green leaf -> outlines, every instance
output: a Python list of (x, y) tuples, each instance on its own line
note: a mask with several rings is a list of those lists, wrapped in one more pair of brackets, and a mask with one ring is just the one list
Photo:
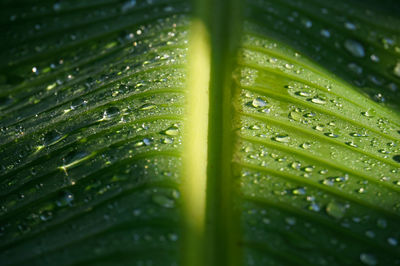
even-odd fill
[(26, 0), (19, 2), (9, 0), (1, 2), (0, 123), (0, 265), (350, 265), (400, 265), (400, 147), (400, 28), (399, 5), (390, 1), (246, 0), (193, 1), (175, 0), (140, 0), (62, 1), (58, 2)]

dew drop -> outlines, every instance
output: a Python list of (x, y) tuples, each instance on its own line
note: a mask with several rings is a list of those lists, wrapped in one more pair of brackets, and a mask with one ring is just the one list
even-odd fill
[(325, 29), (322, 29), (320, 32), (321, 35), (326, 38), (330, 38), (331, 35), (329, 31)]
[(320, 105), (326, 104), (326, 101), (325, 100), (318, 97), (315, 97), (311, 99), (311, 102), (318, 104), (322, 104)]
[(345, 22), (345, 28), (349, 30), (356, 30), (356, 28), (355, 24), (354, 24), (350, 22)]
[(399, 163), (400, 163), (400, 155), (395, 155), (394, 157), (393, 155), (393, 160)]
[(175, 205), (175, 201), (172, 199), (162, 194), (154, 194), (152, 197), (153, 202), (163, 207), (168, 208), (173, 208)]
[(59, 197), (56, 202), (56, 205), (59, 207), (71, 206), (74, 199), (74, 195), (70, 192), (68, 191), (64, 191), (60, 193)]
[(342, 204), (335, 201), (330, 201), (326, 207), (326, 210), (327, 214), (337, 219), (340, 219), (344, 217), (346, 210), (346, 206)]
[(330, 132), (323, 134), (331, 138), (337, 138), (340, 136), (331, 132)]
[(174, 125), (170, 127), (164, 131), (162, 132), (166, 135), (173, 136), (177, 136), (179, 133), (179, 128), (176, 126)]
[(273, 141), (274, 140), (278, 142), (285, 143), (289, 143), (290, 141), (290, 137), (287, 135), (279, 135), (275, 137), (273, 137)]
[(261, 108), (266, 106), (267, 104), (268, 103), (264, 100), (258, 97), (257, 98), (253, 100), (251, 104), (252, 104), (253, 107), (257, 108)]
[(394, 237), (389, 237), (387, 240), (388, 243), (393, 246), (397, 246), (398, 242), (397, 239), (393, 238)]
[(400, 77), (400, 62), (399, 60), (393, 69), (393, 74), (397, 76), (398, 77)]
[(356, 41), (352, 40), (346, 40), (344, 44), (344, 45), (348, 52), (349, 52), (354, 56), (360, 58), (364, 57), (365, 55), (364, 46), (363, 48), (362, 44)]
[(107, 108), (104, 112), (103, 115), (103, 119), (110, 119), (118, 115), (119, 115), (120, 111), (117, 107), (112, 106), (112, 107)]
[(45, 146), (49, 146), (56, 143), (57, 142), (61, 139), (62, 135), (61, 133), (56, 130), (53, 130), (46, 133), (43, 138), (43, 145)]
[(150, 110), (156, 108), (156, 105), (147, 103), (145, 104), (144, 104), (138, 109), (141, 110)]
[(296, 121), (301, 121), (302, 119), (302, 115), (299, 113), (295, 111), (293, 111), (289, 113), (289, 117)]
[(361, 253), (360, 255), (360, 259), (363, 264), (367, 265), (372, 266), (377, 264), (377, 260), (374, 255), (366, 253)]

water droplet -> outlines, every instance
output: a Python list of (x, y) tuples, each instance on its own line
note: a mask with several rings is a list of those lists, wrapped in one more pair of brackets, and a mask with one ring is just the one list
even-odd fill
[(360, 58), (364, 57), (365, 55), (364, 46), (363, 48), (362, 44), (354, 40), (346, 40), (344, 44), (344, 45), (348, 52), (349, 52), (354, 56)]
[(337, 138), (340, 136), (331, 132), (330, 132), (323, 134), (331, 138)]
[(275, 137), (273, 137), (273, 141), (274, 140), (278, 142), (285, 143), (289, 143), (290, 141), (290, 137), (287, 135), (279, 135)]
[(293, 217), (286, 217), (285, 220), (288, 225), (295, 225), (296, 223), (296, 219)]
[(73, 110), (74, 110), (83, 105), (87, 103), (88, 102), (80, 98), (78, 98), (76, 99), (71, 102), (70, 109)]
[(379, 62), (380, 60), (378, 56), (374, 54), (373, 53), (370, 57), (371, 61), (375, 62)]
[(53, 130), (46, 133), (43, 138), (43, 145), (45, 146), (49, 146), (56, 143), (57, 142), (61, 139), (62, 135), (61, 133), (56, 130)]
[(400, 62), (399, 60), (393, 69), (393, 74), (397, 76), (398, 77), (400, 77)]
[(292, 190), (292, 194), (297, 195), (305, 195), (306, 191), (305, 188), (301, 187), (299, 188), (297, 188)]
[(374, 109), (370, 109), (368, 110), (360, 113), (364, 116), (367, 117), (374, 117), (376, 115), (376, 111)]
[(365, 264), (366, 265), (372, 266), (377, 264), (377, 260), (374, 255), (366, 253), (362, 253), (361, 252), (360, 257), (361, 262)]
[(349, 70), (358, 75), (360, 75), (364, 72), (363, 71), (362, 67), (354, 63), (349, 63), (347, 66)]
[(312, 26), (312, 21), (305, 19), (302, 20), (303, 25), (307, 28), (311, 28)]
[(64, 166), (64, 167), (68, 167), (68, 166), (73, 164), (76, 162), (78, 162), (90, 154), (86, 153), (88, 152), (82, 151), (73, 151), (69, 153), (63, 158)]
[(356, 148), (359, 146), (354, 143), (355, 142), (349, 141), (351, 142), (346, 142), (347, 145), (352, 147)]
[(138, 109), (141, 110), (150, 110), (156, 108), (156, 105), (147, 103), (145, 104), (144, 104)]
[(163, 207), (168, 208), (173, 208), (175, 206), (175, 202), (174, 200), (170, 198), (165, 195), (161, 194), (154, 194), (152, 197), (153, 202)]
[(74, 199), (74, 195), (70, 192), (68, 191), (64, 191), (60, 193), (59, 197), (56, 202), (56, 205), (59, 207), (71, 206)]
[(304, 149), (308, 149), (311, 148), (311, 144), (306, 142), (306, 143), (301, 144), (300, 147)]
[(370, 238), (374, 238), (375, 237), (375, 233), (373, 231), (369, 230), (365, 232), (365, 235)]
[(301, 121), (302, 119), (302, 115), (299, 113), (295, 111), (293, 111), (289, 113), (289, 117), (296, 121)]
[(345, 28), (349, 30), (356, 30), (356, 28), (355, 24), (354, 24), (350, 22), (345, 22)]
[(330, 38), (331, 35), (329, 31), (325, 29), (322, 29), (320, 32), (321, 35), (326, 38)]
[(330, 201), (326, 207), (326, 210), (327, 214), (337, 219), (340, 219), (344, 217), (346, 210), (346, 206), (342, 204), (335, 201)]
[(253, 107), (258, 108), (265, 107), (267, 104), (268, 103), (264, 100), (258, 97), (252, 101), (252, 105)]
[(325, 100), (318, 97), (315, 97), (311, 99), (311, 102), (318, 104), (326, 104), (326, 101)]
[(394, 157), (393, 155), (393, 160), (399, 163), (400, 163), (400, 155), (395, 155)]
[(387, 240), (388, 243), (393, 246), (397, 246), (398, 242), (397, 239), (393, 238), (394, 237), (389, 237)]
[(119, 115), (120, 111), (117, 107), (112, 106), (112, 107), (107, 108), (104, 112), (103, 115), (103, 119), (110, 119), (118, 115)]
[(381, 218), (380, 217), (377, 221), (377, 225), (378, 227), (383, 229), (387, 227), (387, 223), (385, 219)]
[(179, 128), (176, 126), (174, 125), (170, 127), (164, 131), (162, 132), (166, 135), (173, 136), (177, 136), (179, 133)]

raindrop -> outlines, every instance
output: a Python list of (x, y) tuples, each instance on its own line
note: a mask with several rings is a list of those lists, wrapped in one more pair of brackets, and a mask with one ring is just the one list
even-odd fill
[(325, 100), (318, 97), (315, 97), (311, 99), (311, 102), (318, 104), (326, 104), (326, 101)]
[(120, 113), (120, 110), (116, 107), (113, 106), (108, 108), (104, 111), (103, 115), (103, 119), (110, 119), (116, 116)]
[(387, 239), (387, 241), (390, 245), (395, 246), (397, 246), (398, 242), (397, 239), (396, 239), (392, 237), (391, 237)]
[(377, 260), (374, 255), (366, 253), (362, 253), (361, 252), (360, 257), (361, 262), (365, 264), (366, 265), (372, 266), (377, 264)]
[(163, 207), (168, 208), (173, 208), (175, 205), (175, 201), (166, 196), (162, 194), (154, 194), (152, 197), (153, 202)]
[(74, 199), (74, 195), (70, 192), (68, 191), (64, 191), (62, 192), (61, 192), (59, 197), (56, 202), (56, 205), (59, 207), (71, 206)]
[(278, 142), (284, 143), (288, 143), (290, 141), (290, 137), (287, 135), (278, 135), (278, 136), (271, 138), (274, 140)]
[(360, 113), (364, 116), (367, 117), (374, 117), (376, 115), (376, 111), (374, 109), (370, 109), (368, 110)]
[(393, 74), (397, 76), (398, 77), (400, 77), (400, 61), (398, 62), (397, 63), (393, 69)]
[(364, 47), (359, 42), (352, 40), (346, 40), (344, 44), (344, 45), (348, 52), (349, 52), (354, 56), (360, 58), (364, 57), (365, 55)]
[(326, 210), (327, 214), (337, 219), (340, 219), (344, 217), (346, 210), (346, 206), (342, 204), (335, 201), (330, 201), (326, 207)]
[(299, 113), (295, 111), (293, 111), (289, 113), (289, 117), (296, 121), (301, 121), (302, 119), (302, 115)]
[(350, 22), (345, 22), (345, 28), (349, 30), (356, 30), (356, 28), (355, 24), (354, 24)]
[(393, 160), (399, 163), (400, 163), (400, 155), (395, 155), (394, 157), (393, 155)]
[(156, 105), (147, 103), (145, 104), (144, 104), (138, 109), (141, 110), (148, 110), (156, 108)]
[(253, 100), (251, 104), (252, 104), (253, 107), (258, 108), (265, 107), (267, 104), (268, 103), (264, 100), (258, 97), (257, 98)]
[(57, 142), (61, 139), (62, 135), (61, 133), (56, 130), (53, 130), (46, 133), (43, 138), (43, 145), (45, 146), (49, 146), (56, 143)]
[(87, 103), (88, 102), (80, 98), (79, 98), (77, 99), (76, 99), (71, 102), (70, 109), (73, 110), (74, 110), (83, 105)]
[(330, 38), (331, 35), (329, 31), (325, 29), (322, 29), (320, 32), (321, 35), (326, 38)]
[(170, 127), (164, 131), (162, 132), (166, 135), (173, 136), (177, 136), (179, 133), (179, 128), (175, 125), (174, 125)]
[(331, 138), (337, 138), (340, 136), (331, 132), (330, 132), (323, 134)]

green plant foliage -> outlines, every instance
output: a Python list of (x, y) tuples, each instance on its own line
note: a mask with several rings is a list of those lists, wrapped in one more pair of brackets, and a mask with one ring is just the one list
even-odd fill
[[(245, 0), (241, 1), (128, 0), (46, 1), (24, 0), (20, 2), (5, 0), (1, 3), (0, 82), (0, 265), (257, 265), (400, 265), (400, 5), (390, 1)], [(206, 227), (197, 246), (187, 245), (185, 224), (189, 218), (184, 212), (185, 195), (180, 186), (190, 177), (183, 174), (186, 112), (190, 50), (190, 37), (193, 17), (205, 23), (210, 35), (211, 58), (210, 101)]]

